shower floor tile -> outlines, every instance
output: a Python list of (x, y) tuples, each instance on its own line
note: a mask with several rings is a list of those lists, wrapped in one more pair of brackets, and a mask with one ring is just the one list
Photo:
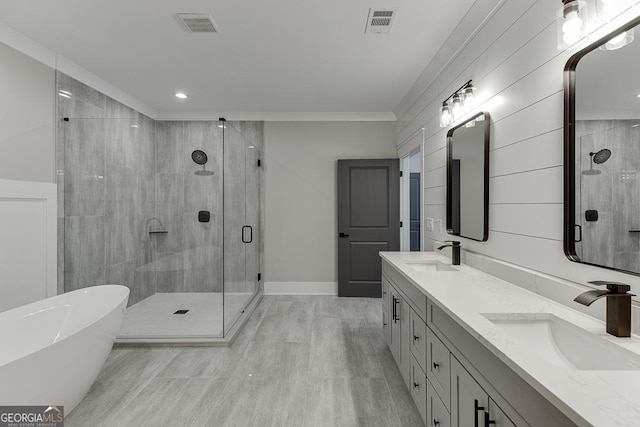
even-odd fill
[[(222, 336), (223, 328), (223, 293), (156, 293), (130, 307), (126, 310), (122, 326), (118, 334), (118, 338), (195, 337), (215, 337)], [(224, 313), (227, 318), (234, 319), (251, 296), (251, 293), (225, 293), (224, 298)], [(189, 310), (183, 314), (174, 314), (182, 310)]]

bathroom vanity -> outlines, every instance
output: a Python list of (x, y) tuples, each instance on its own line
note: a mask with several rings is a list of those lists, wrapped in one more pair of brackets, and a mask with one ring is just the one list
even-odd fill
[(426, 425), (434, 427), (461, 426), (589, 426), (640, 425), (640, 340), (636, 337), (621, 339), (606, 334), (602, 322), (526, 290), (464, 265), (452, 266), (448, 257), (428, 252), (382, 252), (383, 320), (385, 338), (414, 401)]

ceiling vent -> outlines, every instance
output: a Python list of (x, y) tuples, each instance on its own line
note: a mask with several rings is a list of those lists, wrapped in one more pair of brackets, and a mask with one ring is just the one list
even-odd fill
[(370, 8), (366, 26), (365, 33), (390, 33), (393, 25), (398, 8), (388, 8), (386, 9)]
[(204, 32), (213, 33), (218, 33), (219, 31), (211, 15), (205, 14), (201, 14), (179, 13), (177, 17), (184, 27), (185, 30), (189, 32), (206, 33)]

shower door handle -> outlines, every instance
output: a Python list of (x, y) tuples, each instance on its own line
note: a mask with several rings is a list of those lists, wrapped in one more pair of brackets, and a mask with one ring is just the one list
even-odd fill
[[(253, 231), (251, 226), (247, 225), (246, 225), (242, 227), (242, 242), (245, 243), (252, 243), (253, 239)], [(249, 240), (245, 239), (245, 234), (246, 236), (245, 230), (249, 229)]]
[(577, 243), (582, 241), (582, 226), (578, 224), (575, 224), (575, 227), (578, 229), (579, 233), (579, 238), (573, 240)]

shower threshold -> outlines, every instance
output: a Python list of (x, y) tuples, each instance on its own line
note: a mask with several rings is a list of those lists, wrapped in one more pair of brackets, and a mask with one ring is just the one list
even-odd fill
[[(234, 324), (223, 337), (223, 328), (222, 293), (157, 293), (129, 307), (125, 313), (124, 320), (116, 339), (116, 345), (190, 345), (226, 346), (231, 344), (237, 334), (262, 298), (262, 292), (254, 295), (242, 293), (228, 293), (224, 295), (226, 321)], [(179, 313), (186, 309), (187, 313)]]

